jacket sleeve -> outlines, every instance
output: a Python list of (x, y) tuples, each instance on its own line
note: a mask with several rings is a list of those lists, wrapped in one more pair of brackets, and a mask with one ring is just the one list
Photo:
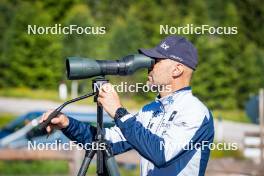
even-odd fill
[(104, 129), (105, 137), (106, 140), (109, 141), (113, 151), (114, 155), (115, 155), (126, 152), (127, 151), (131, 149), (132, 149), (132, 147), (127, 141), (123, 135), (120, 129), (116, 126), (113, 127)]
[[(71, 140), (84, 145), (86, 144), (90, 144), (95, 140), (96, 132), (96, 127), (90, 125), (79, 121), (70, 117), (69, 118), (69, 124), (67, 128), (62, 129), (62, 132)], [(114, 155), (122, 153), (131, 149), (131, 145), (126, 141), (118, 127), (115, 126), (111, 128), (110, 129), (106, 128), (103, 130), (105, 137), (106, 140), (108, 141), (112, 148)]]
[(79, 121), (73, 118), (69, 117), (68, 116), (69, 120), (69, 124), (67, 128), (62, 129), (62, 132), (71, 140), (75, 142), (80, 143), (84, 145), (87, 144), (91, 144), (93, 140), (94, 141), (96, 133), (96, 129), (95, 127), (85, 123)]
[(143, 126), (141, 122), (136, 119), (133, 115), (129, 114), (119, 119), (115, 120), (116, 125), (117, 125), (126, 139), (139, 153), (142, 156), (153, 163), (157, 167), (159, 168), (168, 166), (171, 162), (180, 158), (193, 155), (195, 151), (190, 149), (190, 150), (182, 149), (192, 143), (200, 143), (208, 138), (212, 139), (213, 135), (213, 129), (211, 120), (209, 121), (207, 117), (201, 118), (205, 120), (194, 123), (186, 124), (180, 127), (179, 124), (176, 124), (169, 129), (168, 130), (166, 135), (159, 136), (151, 132), (150, 130)]

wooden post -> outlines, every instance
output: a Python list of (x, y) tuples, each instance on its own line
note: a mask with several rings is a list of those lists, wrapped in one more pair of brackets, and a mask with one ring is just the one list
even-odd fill
[(264, 131), (264, 89), (260, 89), (259, 94), (259, 113), (260, 129), (260, 154), (261, 152), (260, 157), (260, 163), (263, 167), (264, 162), (263, 164), (263, 152), (264, 134), (263, 129)]

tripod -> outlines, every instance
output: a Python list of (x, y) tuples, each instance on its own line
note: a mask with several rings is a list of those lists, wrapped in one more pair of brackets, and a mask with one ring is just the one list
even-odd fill
[(109, 144), (104, 140), (103, 129), (103, 109), (101, 105), (99, 105), (97, 101), (99, 89), (103, 84), (108, 82), (107, 80), (102, 77), (103, 78), (98, 78), (94, 80), (93, 81), (93, 91), (96, 93), (94, 97), (94, 100), (97, 104), (97, 132), (95, 142), (94, 140), (93, 145), (97, 146), (96, 149), (99, 146), (105, 146), (103, 150), (95, 150), (91, 149), (90, 151), (87, 150), (83, 161), (80, 169), (78, 173), (78, 176), (85, 176), (86, 173), (91, 161), (95, 154), (96, 152), (97, 154), (97, 175), (100, 176), (120, 176), (118, 169), (117, 164), (114, 158), (112, 150)]
[(86, 150), (84, 158), (78, 173), (78, 176), (85, 176), (88, 169), (91, 161), (96, 153), (97, 153), (97, 171), (96, 171), (98, 176), (120, 176), (117, 164), (114, 158), (111, 146), (108, 144), (104, 138), (103, 129), (103, 108), (97, 101), (99, 90), (100, 88), (103, 84), (109, 82), (103, 77), (100, 77), (93, 79), (92, 83), (93, 89), (93, 93), (89, 93), (80, 97), (70, 100), (66, 102), (54, 110), (49, 116), (46, 121), (45, 121), (39, 125), (39, 129), (41, 130), (45, 130), (46, 126), (51, 122), (52, 118), (56, 117), (65, 106), (69, 104), (89, 97), (94, 95), (94, 100), (97, 104), (97, 133), (95, 137), (95, 142), (94, 140), (92, 144), (96, 149), (91, 148), (90, 150)]

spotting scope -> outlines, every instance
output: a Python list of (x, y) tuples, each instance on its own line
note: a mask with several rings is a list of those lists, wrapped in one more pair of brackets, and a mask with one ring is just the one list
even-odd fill
[(130, 75), (132, 74), (139, 69), (144, 68), (151, 69), (155, 63), (154, 59), (141, 54), (135, 54), (133, 55), (129, 55), (117, 60), (96, 60), (87, 58), (75, 57), (68, 57), (66, 60), (66, 64), (67, 78), (70, 80), (74, 80), (90, 78), (95, 76), (116, 75)]

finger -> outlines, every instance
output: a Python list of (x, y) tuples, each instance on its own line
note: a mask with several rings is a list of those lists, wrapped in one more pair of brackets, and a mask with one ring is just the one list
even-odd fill
[(98, 97), (103, 98), (106, 96), (104, 93), (100, 93), (99, 95), (98, 93)]
[(46, 128), (46, 130), (49, 134), (51, 131), (51, 126), (49, 124)]
[(101, 89), (100, 88), (98, 95), (100, 97), (105, 97), (106, 95), (106, 93)]
[(102, 100), (101, 96), (100, 98), (99, 96), (97, 99), (97, 103), (98, 101), (100, 103)]
[(101, 86), (101, 90), (106, 93), (110, 91), (112, 87), (110, 83), (106, 83)]
[(47, 119), (46, 114), (47, 113), (43, 113), (39, 121), (39, 123), (41, 123)]
[(107, 93), (111, 92), (115, 91), (114, 90), (113, 86), (109, 83), (107, 83), (103, 85), (103, 91)]
[(52, 133), (55, 129), (59, 129), (57, 125), (56, 125), (50, 124), (52, 125), (48, 125), (46, 128), (46, 130), (49, 134)]
[(99, 106), (103, 106), (101, 102), (97, 102)]
[(49, 116), (54, 110), (48, 110), (47, 112), (43, 113), (41, 120), (43, 121), (47, 120)]
[(107, 92), (106, 91), (108, 88), (108, 84), (107, 83), (102, 85), (100, 90), (103, 92)]
[(52, 124), (57, 124), (61, 123), (62, 119), (63, 118), (57, 117), (55, 119), (54, 117), (51, 121)]
[(104, 104), (101, 102), (103, 102), (103, 98), (99, 97), (98, 96), (97, 101), (99, 104), (100, 105)]
[(59, 129), (59, 126), (54, 124), (52, 124), (50, 125), (51, 131), (52, 132), (55, 130)]
[(105, 90), (104, 86), (101, 86), (99, 90), (99, 93), (104, 93), (105, 91)]

